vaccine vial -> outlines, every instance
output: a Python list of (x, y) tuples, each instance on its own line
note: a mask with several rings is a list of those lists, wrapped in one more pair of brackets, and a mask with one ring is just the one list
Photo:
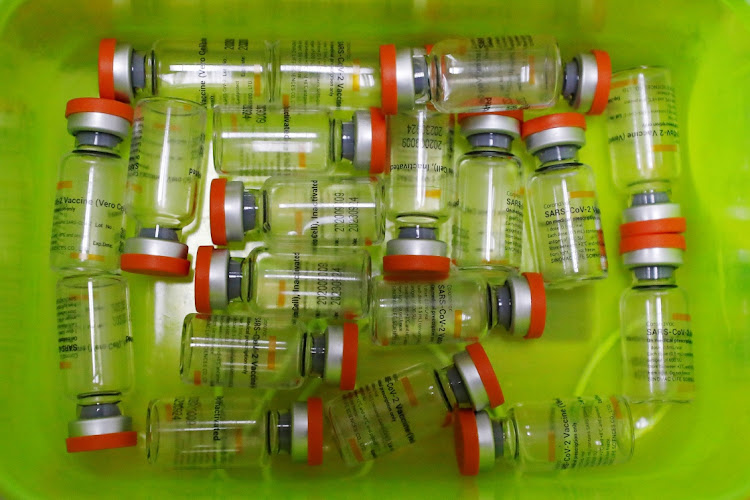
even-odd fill
[(493, 328), (498, 327), (503, 331), (526, 338), (537, 338), (542, 335), (546, 319), (546, 297), (542, 277), (536, 273), (509, 276), (502, 285), (494, 286), (477, 276), (458, 272), (440, 281), (411, 282), (389, 279), (388, 274), (373, 283), (373, 310), (372, 327), (373, 343), (382, 346), (395, 346), (473, 342), (483, 338)]
[(260, 467), (268, 464), (274, 455), (289, 455), (292, 462), (314, 466), (323, 463), (323, 405), (319, 398), (311, 398), (304, 402), (295, 402), (287, 409), (271, 409), (260, 407), (258, 401), (220, 396), (184, 396), (152, 400), (148, 407), (146, 421), (147, 428), (146, 445), (148, 462), (154, 465), (175, 468), (229, 468)]
[(383, 109), (386, 114), (413, 109), (426, 100), (426, 95), (437, 110), (444, 113), (501, 111), (523, 108), (544, 108), (554, 106), (560, 95), (576, 109), (589, 114), (601, 114), (607, 104), (611, 75), (611, 63), (608, 53), (598, 50), (580, 53), (563, 66), (555, 37), (522, 35), (494, 37), (448, 39), (436, 43), (425, 57), (422, 52), (411, 49), (397, 49), (392, 45), (381, 46), (380, 59), (383, 81)]
[(350, 166), (359, 171), (377, 174), (384, 172), (386, 160), (386, 126), (384, 114), (377, 108), (355, 111), (348, 121), (335, 118), (332, 113), (322, 113), (318, 110), (300, 108), (296, 109), (257, 105), (253, 107), (236, 107), (218, 106), (214, 109), (213, 146), (214, 167), (219, 175), (283, 175), (332, 171), (339, 164)]
[(437, 239), (436, 229), (432, 227), (414, 226), (403, 226), (398, 229), (398, 237), (387, 242), (386, 247), (386, 254), (383, 258), (383, 273), (384, 279), (392, 281), (404, 281), (408, 282), (435, 281), (446, 279), (449, 275), (451, 267), (450, 260), (447, 256), (447, 245), (442, 241)]
[(322, 378), (325, 383), (339, 386), (343, 390), (354, 389), (356, 379), (358, 339), (357, 323), (329, 324), (320, 332), (305, 326), (285, 324), (272, 316), (243, 316), (191, 314), (186, 316), (183, 324), (180, 369), (181, 378), (186, 384), (257, 389), (281, 389), (288, 390), (298, 388), (309, 378)]
[(229, 242), (244, 241), (246, 231), (260, 232), (266, 242), (272, 245), (287, 244), (316, 247), (361, 247), (375, 245), (382, 241), (385, 230), (384, 187), (382, 181), (373, 177), (301, 176), (289, 177), (272, 177), (267, 179), (260, 190), (246, 189), (241, 181), (229, 181), (223, 178), (212, 180), (210, 195), (210, 217), (212, 242), (217, 245), (225, 245)]
[(196, 203), (205, 171), (204, 152), (206, 110), (195, 103), (179, 99), (150, 98), (139, 100), (135, 110), (135, 118), (127, 178), (125, 207), (128, 215), (134, 218), (137, 224), (136, 236), (126, 240), (121, 258), (121, 268), (126, 272), (165, 276), (186, 276), (190, 269), (187, 245), (180, 242), (181, 229), (194, 220), (196, 209)]
[(123, 396), (132, 386), (133, 376), (133, 357), (127, 284), (120, 276), (100, 274), (91, 276), (80, 275), (65, 277), (56, 283), (56, 301), (59, 365), (67, 397), (77, 402), (77, 418), (68, 424), (67, 452), (78, 452), (136, 446), (136, 433), (132, 428), (132, 418), (122, 414), (119, 404)]
[[(687, 295), (675, 282), (675, 271), (683, 262), (683, 254), (686, 247), (684, 236), (678, 232), (650, 233), (646, 232), (648, 222), (660, 222), (667, 219), (653, 219), (642, 221), (632, 221), (621, 226), (620, 252), (625, 266), (633, 271), (633, 285), (622, 294), (620, 303), (623, 367), (623, 393), (634, 402), (689, 402), (694, 399), (695, 387), (693, 339)], [(657, 209), (664, 212), (665, 206)]]
[(589, 166), (577, 161), (578, 149), (584, 145), (586, 124), (583, 115), (576, 113), (561, 113), (544, 116), (526, 121), (522, 127), (522, 134), (528, 151), (536, 156), (540, 163), (528, 183), (528, 198), (530, 205), (531, 224), (540, 272), (549, 286), (566, 288), (578, 285), (588, 280), (606, 278), (608, 266), (593, 171)]
[(119, 144), (128, 137), (133, 117), (133, 110), (129, 105), (110, 100), (91, 98), (79, 98), (68, 101), (65, 114), (68, 121), (68, 132), (76, 138), (75, 149), (63, 158), (59, 168), (55, 199), (50, 248), (50, 263), (53, 270), (59, 272), (116, 271), (119, 267), (124, 217), (124, 191), (126, 171), (126, 161), (120, 157)]
[(497, 463), (531, 472), (547, 472), (622, 464), (630, 460), (634, 446), (634, 425), (628, 400), (620, 396), (605, 397), (595, 396), (570, 399), (555, 399), (549, 402), (519, 403), (508, 410), (506, 417), (497, 419), (490, 416), (487, 411), (457, 410), (454, 421), (454, 430), (456, 453), (459, 469), (463, 475), (475, 475), (482, 471), (491, 470)]
[(446, 414), (456, 407), (480, 409), (502, 405), (504, 398), (499, 383), (485, 351), (480, 344), (473, 344), (453, 355), (453, 364), (437, 370), (424, 362), (393, 374), (334, 399), (327, 404), (325, 410), (334, 432), (343, 461), (350, 466), (373, 459), (403, 447), (428, 438), (442, 428), (446, 420)]
[(523, 239), (525, 193), (521, 160), (510, 152), (512, 141), (520, 136), (520, 125), (523, 120), (523, 111), (460, 114), (458, 118), (462, 134), (467, 138), (471, 148), (458, 162), (457, 184), (458, 206), (455, 215), (453, 258), (455, 265), (460, 269), (518, 271), (521, 264)]
[(388, 218), (400, 224), (439, 225), (451, 215), (455, 193), (455, 178), (453, 166), (454, 146), (454, 116), (422, 109), (414, 112), (397, 114), (388, 117), (388, 132), (390, 159), (390, 171), (388, 177)]
[(198, 250), (195, 266), (195, 305), (198, 312), (208, 313), (218, 310), (225, 310), (231, 302), (247, 302), (249, 309), (261, 313), (274, 313), (294, 320), (320, 318), (336, 320), (352, 320), (366, 317), (369, 311), (369, 287), (371, 272), (371, 261), (369, 253), (364, 250), (351, 249), (347, 251), (334, 249), (301, 252), (288, 250), (272, 251), (264, 247), (256, 247), (244, 259), (232, 258), (227, 249), (216, 249), (210, 246), (201, 246)]
[(668, 68), (643, 66), (615, 73), (612, 78), (611, 91), (607, 108), (608, 139), (613, 178), (616, 186), (630, 195), (652, 190), (664, 192), (669, 190), (670, 183), (677, 179), (680, 173), (680, 145), (677, 109), (674, 89), (671, 82), (671, 73)]

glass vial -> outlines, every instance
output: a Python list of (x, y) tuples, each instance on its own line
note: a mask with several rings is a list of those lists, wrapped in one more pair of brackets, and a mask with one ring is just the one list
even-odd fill
[[(556, 40), (550, 36), (524, 36), (447, 39), (436, 43), (424, 61), (411, 49), (396, 50), (392, 44), (381, 47), (381, 69), (383, 76), (383, 108), (387, 115), (394, 110), (409, 110), (423, 100), (426, 91), (434, 108), (443, 113), (501, 111), (522, 108), (542, 108), (554, 106), (560, 95), (576, 109), (591, 114), (601, 114), (607, 103), (611, 74), (610, 56), (604, 51), (593, 50), (589, 53), (580, 53), (563, 66)], [(428, 88), (424, 89), (424, 75), (427, 71)]]
[(58, 281), (56, 289), (56, 302), (59, 362), (66, 395), (78, 403), (78, 418), (68, 424), (67, 452), (90, 451), (136, 445), (136, 432), (132, 430), (131, 417), (122, 414), (119, 405), (123, 395), (130, 389), (133, 379), (133, 360), (132, 343), (127, 284), (122, 278), (112, 275), (70, 276)]
[(648, 191), (668, 191), (671, 183), (680, 176), (680, 145), (677, 109), (674, 89), (671, 83), (671, 73), (668, 68), (644, 66), (615, 73), (612, 79), (612, 89), (607, 107), (608, 121), (608, 139), (613, 179), (617, 187), (630, 195)]
[(550, 286), (565, 288), (576, 286), (588, 280), (606, 278), (608, 266), (593, 171), (589, 166), (578, 162), (578, 149), (584, 145), (586, 124), (583, 115), (575, 113), (559, 113), (533, 119), (523, 123), (522, 132), (528, 151), (536, 156), (540, 163), (528, 183), (528, 197), (538, 265), (546, 283)]
[(241, 301), (249, 304), (250, 309), (262, 313), (276, 313), (296, 320), (300, 318), (323, 318), (335, 320), (350, 320), (365, 317), (369, 311), (369, 287), (371, 272), (371, 257), (366, 251), (353, 249), (347, 251), (331, 249), (305, 253), (288, 251), (272, 252), (262, 247), (254, 248), (244, 260), (231, 258), (228, 250), (203, 246), (198, 249), (195, 267), (195, 305), (198, 312), (209, 313), (213, 311), (226, 309), (230, 302)]
[(423, 109), (414, 112), (398, 114), (388, 117), (388, 134), (390, 157), (390, 170), (387, 180), (389, 184), (387, 200), (388, 204), (387, 214), (389, 219), (402, 224), (439, 225), (450, 216), (455, 194), (455, 178), (453, 164), (454, 115), (438, 113)]
[(203, 162), (206, 119), (206, 109), (193, 102), (175, 99), (151, 98), (139, 100), (135, 110), (135, 118), (126, 186), (126, 213), (137, 221), (137, 235), (125, 241), (121, 264), (122, 270), (134, 273), (169, 276), (186, 276), (190, 269), (187, 245), (180, 242), (181, 229), (194, 220), (196, 209), (196, 202), (205, 170)]
[(510, 276), (502, 285), (494, 286), (472, 275), (457, 273), (443, 280), (431, 282), (407, 282), (389, 279), (388, 274), (373, 283), (373, 314), (372, 327), (373, 343), (382, 346), (393, 346), (452, 343), (477, 341), (485, 336), (493, 328), (498, 326), (507, 332), (527, 338), (537, 338), (542, 335), (546, 318), (546, 297), (541, 276), (535, 273)]
[(259, 230), (267, 243), (274, 245), (304, 245), (310, 247), (360, 247), (376, 245), (382, 241), (385, 231), (384, 188), (382, 181), (374, 177), (301, 176), (297, 177), (270, 177), (259, 190), (246, 189), (241, 181), (228, 181), (223, 178), (213, 180), (211, 184), (210, 201), (210, 217), (212, 242), (217, 245), (225, 245), (229, 242), (243, 241), (247, 231)]
[(329, 402), (326, 407), (326, 413), (333, 429), (344, 463), (351, 465), (374, 459), (397, 449), (425, 439), (439, 431), (444, 425), (447, 413), (457, 407), (477, 409), (500, 406), (504, 401), (500, 385), (484, 350), (480, 344), (473, 344), (453, 356), (454, 363), (438, 370), (427, 364), (418, 364), (343, 395)]
[(455, 265), (461, 269), (517, 271), (521, 265), (524, 221), (524, 202), (523, 175), (521, 161), (510, 152), (512, 141), (519, 137), (523, 114), (521, 110), (504, 112), (464, 114), (458, 116), (462, 134), (469, 140), (471, 148), (458, 162), (457, 184), (458, 204), (455, 220), (453, 258)]
[(354, 113), (348, 121), (334, 118), (332, 113), (322, 113), (318, 110), (295, 109), (257, 105), (253, 107), (236, 107), (218, 106), (214, 109), (213, 146), (214, 167), (219, 175), (276, 175), (325, 172), (333, 170), (340, 163), (351, 165), (355, 170), (377, 174), (384, 172), (386, 160), (386, 130), (385, 117), (379, 109), (361, 110)]
[(358, 328), (356, 323), (344, 323), (340, 325), (329, 325), (318, 333), (305, 326), (285, 324), (275, 317), (190, 314), (185, 317), (183, 325), (180, 371), (183, 382), (187, 384), (258, 389), (294, 389), (300, 387), (307, 378), (319, 377), (329, 384), (338, 385), (343, 390), (351, 390), (355, 387), (358, 346)]
[(119, 144), (128, 136), (133, 118), (133, 110), (130, 106), (116, 101), (92, 98), (81, 98), (68, 101), (65, 114), (68, 121), (68, 132), (76, 137), (75, 149), (63, 158), (59, 168), (55, 199), (50, 248), (50, 265), (53, 270), (59, 272), (72, 272), (95, 271), (113, 272), (119, 269), (124, 217), (124, 196), (126, 161), (120, 157)]
[(621, 464), (631, 459), (634, 446), (634, 425), (628, 400), (619, 396), (606, 397), (595, 396), (570, 399), (556, 399), (549, 402), (515, 404), (508, 412), (506, 418), (494, 419), (485, 411), (457, 410), (454, 422), (456, 452), (459, 468), (463, 475), (475, 475), (482, 471), (491, 470), (497, 461), (527, 471), (546, 472)]
[(146, 421), (147, 430), (146, 439), (147, 456), (149, 463), (159, 466), (178, 468), (226, 468), (259, 467), (267, 464), (274, 455), (289, 455), (292, 462), (320, 465), (323, 455), (323, 406), (319, 398), (311, 398), (304, 402), (296, 402), (288, 409), (268, 409), (261, 407), (257, 401), (219, 396), (179, 396), (173, 398), (152, 400), (148, 407)]

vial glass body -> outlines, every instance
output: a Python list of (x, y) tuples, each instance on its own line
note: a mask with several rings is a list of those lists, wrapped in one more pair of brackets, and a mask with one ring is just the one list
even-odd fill
[(585, 280), (606, 278), (607, 272), (607, 261), (593, 172), (590, 167), (573, 160), (544, 163), (530, 179), (528, 185), (528, 198), (530, 205), (531, 224), (534, 234), (538, 266), (548, 286), (571, 287)]
[(499, 269), (518, 270), (521, 264), (524, 220), (524, 191), (522, 185), (522, 173), (520, 159), (508, 153), (476, 150), (468, 153), (461, 158), (458, 167), (458, 208), (456, 212), (453, 251), (453, 259), (458, 267), (464, 269)]
[(390, 155), (390, 166), (388, 198), (388, 219), (405, 224), (438, 224), (443, 222), (449, 217), (455, 195), (455, 178), (453, 166), (453, 150), (454, 120), (453, 116), (424, 110), (394, 115), (388, 118), (388, 135)]
[(634, 440), (634, 428), (628, 401), (621, 397), (609, 397), (592, 396), (566, 400), (557, 399), (552, 402), (524, 403), (514, 406), (508, 413), (507, 421), (503, 423), (504, 439), (503, 458), (511, 464), (530, 471), (551, 471), (619, 464), (628, 461), (632, 455)]
[(306, 244), (315, 247), (368, 246), (382, 242), (385, 230), (384, 189), (383, 182), (375, 178), (351, 178), (322, 176), (317, 177), (271, 178), (265, 182), (262, 197), (262, 204), (265, 209), (263, 230), (265, 238), (270, 244)]
[(122, 278), (110, 275), (72, 276), (57, 281), (56, 298), (59, 364), (64, 381), (66, 395), (81, 405), (89, 405), (107, 403), (117, 403), (132, 384), (133, 374), (133, 356), (127, 285)]
[(527, 36), (511, 36), (445, 40), (435, 44), (429, 56), (431, 75), (430, 79), (432, 102), (437, 110), (446, 113), (465, 111), (498, 111), (522, 108), (539, 108), (553, 106), (560, 94), (562, 82), (562, 67), (558, 45), (552, 36)]
[(620, 304), (624, 382), (623, 393), (634, 402), (690, 402), (694, 397), (695, 387), (694, 376), (693, 337), (686, 294), (672, 283), (662, 283), (650, 286), (646, 283), (640, 282), (623, 293)]
[(250, 299), (258, 311), (278, 313), (294, 319), (303, 318), (324, 318), (338, 320), (363, 318), (369, 313), (369, 287), (371, 272), (371, 259), (366, 251), (331, 251), (310, 253), (272, 253), (263, 247), (254, 250), (242, 264), (243, 288), (241, 297)]
[(484, 280), (464, 274), (455, 274), (445, 280), (436, 282), (408, 282), (377, 279), (373, 284), (373, 313), (372, 334), (374, 343), (382, 346), (401, 345), (435, 344), (476, 341), (487, 333), (493, 322), (493, 292)]
[(91, 146), (81, 146), (65, 157), (60, 166), (56, 191), (50, 251), (50, 263), (53, 270), (58, 272), (75, 271), (114, 271), (119, 269), (119, 259), (123, 238), (124, 208), (124, 194), (126, 170), (126, 163), (119, 155), (116, 150)]
[(674, 88), (671, 83), (671, 75), (669, 69), (656, 67), (641, 67), (615, 73), (612, 77), (611, 90), (607, 107), (608, 119), (608, 139), (613, 178), (617, 188), (630, 193), (652, 190), (663, 191), (668, 190), (668, 183), (679, 177), (680, 169), (680, 145), (677, 110)]

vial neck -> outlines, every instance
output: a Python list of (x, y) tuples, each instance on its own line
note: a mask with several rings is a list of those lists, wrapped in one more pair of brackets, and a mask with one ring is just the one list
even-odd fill
[(512, 408), (508, 413), (506, 418), (493, 421), (493, 427), (495, 442), (495, 454), (496, 458), (501, 458), (509, 464), (512, 464), (518, 461), (518, 435), (517, 422)]
[(115, 135), (103, 132), (89, 131), (83, 131), (76, 134), (75, 139), (75, 150), (78, 152), (99, 153), (120, 156), (119, 151), (119, 146), (122, 140)]
[(133, 84), (133, 91), (136, 96), (143, 95), (154, 95), (157, 93), (156, 70), (157, 66), (155, 53), (152, 51), (145, 53), (134, 51), (132, 57), (133, 61), (133, 65), (131, 69), (131, 76)]
[(269, 455), (285, 454), (291, 454), (292, 438), (292, 416), (290, 411), (286, 410), (279, 410), (277, 411), (269, 411), (267, 415), (267, 439)]
[(118, 405), (119, 399), (116, 401), (105, 403), (104, 402), (91, 404), (79, 404), (77, 410), (77, 415), (78, 419), (93, 419), (110, 417), (115, 416), (119, 416), (122, 414)]
[(633, 269), (633, 288), (640, 288), (663, 287), (672, 287), (676, 286), (676, 281), (674, 273), (675, 268), (670, 266), (642, 266)]
[(553, 168), (553, 167), (567, 165), (574, 162), (578, 162), (578, 153), (579, 147), (571, 145), (559, 145), (545, 148), (538, 151), (535, 154), (540, 163), (538, 169)]
[(305, 353), (303, 358), (304, 363), (301, 375), (306, 377), (308, 376), (312, 377), (323, 378), (325, 374), (326, 362), (326, 334), (313, 334), (307, 333), (304, 337), (304, 345)]

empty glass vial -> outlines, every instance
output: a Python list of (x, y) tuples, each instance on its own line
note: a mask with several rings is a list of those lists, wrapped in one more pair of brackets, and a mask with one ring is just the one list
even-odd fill
[(292, 462), (310, 465), (320, 465), (323, 458), (323, 406), (319, 398), (311, 398), (304, 402), (296, 402), (286, 409), (266, 409), (256, 401), (222, 396), (178, 396), (173, 398), (156, 399), (149, 403), (146, 420), (147, 429), (146, 440), (147, 456), (149, 463), (159, 466), (179, 468), (225, 468), (260, 467), (267, 464), (274, 455), (290, 455)]
[(447, 256), (447, 246), (445, 242), (437, 239), (436, 229), (431, 227), (415, 226), (403, 226), (398, 229), (398, 237), (388, 241), (386, 245), (386, 254), (383, 258), (383, 278), (392, 281), (420, 282), (425, 281), (431, 282), (446, 279), (450, 272), (451, 261)]
[(181, 229), (194, 220), (196, 209), (196, 202), (205, 169), (203, 158), (205, 134), (206, 110), (196, 103), (177, 99), (150, 98), (139, 101), (136, 107), (126, 190), (126, 211), (137, 223), (136, 236), (125, 241), (121, 264), (122, 270), (135, 273), (170, 276), (184, 276), (189, 273), (188, 246), (180, 242)]
[(522, 35), (494, 37), (449, 39), (435, 43), (427, 57), (422, 49), (397, 49), (392, 45), (381, 46), (380, 59), (383, 78), (383, 111), (388, 114), (411, 109), (429, 99), (437, 110), (446, 113), (469, 111), (479, 112), (508, 110), (522, 108), (542, 108), (554, 106), (560, 95), (576, 109), (591, 114), (601, 114), (607, 103), (611, 74), (610, 56), (604, 51), (593, 50), (589, 53), (580, 53), (563, 66), (555, 37)]
[(317, 332), (306, 326), (285, 324), (274, 317), (190, 314), (185, 317), (183, 325), (180, 370), (182, 381), (188, 384), (259, 389), (294, 389), (300, 387), (307, 378), (321, 378), (328, 384), (337, 385), (343, 390), (354, 389), (356, 378), (358, 339), (358, 328), (356, 323), (330, 324), (322, 331)]
[(219, 104), (248, 106), (267, 103), (284, 103), (293, 107), (306, 107), (346, 109), (360, 109), (380, 106), (380, 78), (377, 49), (371, 44), (346, 41), (290, 40), (271, 42), (241, 38), (211, 39), (205, 37), (192, 40), (159, 40), (147, 52), (134, 50), (129, 44), (110, 39), (101, 40), (99, 51), (99, 90), (102, 97), (128, 102), (153, 95), (188, 99), (209, 107)]
[(664, 192), (669, 190), (670, 183), (677, 179), (680, 173), (680, 145), (677, 110), (674, 88), (671, 83), (671, 73), (668, 68), (643, 66), (613, 74), (610, 97), (607, 107), (608, 121), (608, 139), (613, 178), (616, 186), (630, 195), (652, 190)]
[(374, 344), (385, 346), (452, 343), (476, 341), (484, 337), (492, 328), (499, 326), (505, 331), (526, 338), (537, 338), (542, 335), (546, 318), (546, 297), (541, 276), (535, 272), (509, 276), (502, 285), (493, 286), (477, 276), (463, 273), (456, 273), (441, 281), (410, 282), (389, 279), (388, 274), (373, 283), (373, 317), (371, 326)]
[(334, 118), (333, 114), (310, 109), (295, 109), (257, 105), (253, 107), (237, 107), (217, 106), (214, 110), (213, 147), (214, 168), (221, 175), (276, 175), (332, 171), (339, 163), (350, 164), (355, 170), (377, 174), (384, 172), (386, 160), (386, 127), (384, 114), (377, 108), (355, 111), (349, 121)]
[(334, 431), (341, 455), (345, 463), (352, 465), (376, 458), (402, 447), (427, 438), (444, 427), (446, 414), (456, 407), (480, 409), (502, 405), (504, 398), (498, 380), (484, 350), (480, 344), (471, 344), (464, 350), (453, 355), (453, 364), (437, 370), (424, 362), (383, 378), (332, 400), (326, 406), (326, 412)]
[(620, 303), (623, 367), (623, 392), (632, 402), (688, 402), (694, 399), (695, 389), (693, 338), (688, 301), (685, 291), (678, 287), (675, 280), (675, 270), (682, 264), (686, 241), (680, 233), (641, 234), (627, 234), (622, 237), (620, 247), (624, 265), (633, 271), (633, 285), (621, 295)]
[(387, 180), (389, 184), (387, 200), (388, 204), (387, 213), (390, 220), (405, 224), (436, 225), (442, 223), (450, 216), (455, 194), (455, 179), (453, 163), (454, 116), (422, 109), (409, 113), (402, 113), (388, 117), (388, 133), (390, 157), (390, 170)]
[(374, 177), (301, 176), (297, 177), (272, 177), (267, 179), (260, 190), (246, 189), (241, 181), (228, 181), (223, 178), (213, 180), (210, 189), (210, 216), (212, 241), (217, 245), (225, 245), (229, 242), (244, 240), (246, 231), (260, 231), (265, 241), (272, 245), (285, 244), (301, 244), (314, 247), (349, 247), (368, 246), (382, 242), (385, 230), (384, 189), (383, 182)]
[(536, 156), (540, 163), (528, 183), (528, 198), (538, 265), (545, 282), (550, 286), (567, 288), (578, 285), (587, 280), (606, 278), (608, 266), (593, 171), (589, 166), (578, 162), (578, 149), (584, 145), (586, 124), (583, 115), (575, 113), (559, 113), (533, 119), (523, 123), (522, 132), (528, 151)]
[(75, 149), (63, 158), (59, 168), (55, 199), (50, 248), (50, 263), (53, 270), (58, 272), (77, 271), (114, 271), (118, 269), (121, 248), (124, 217), (124, 193), (126, 170), (126, 161), (120, 157), (119, 144), (128, 136), (133, 118), (133, 110), (130, 106), (116, 101), (92, 98), (77, 98), (69, 101), (66, 107), (68, 130), (76, 139)]
[(243, 259), (231, 258), (228, 250), (202, 246), (198, 249), (195, 266), (195, 305), (198, 312), (209, 313), (213, 311), (226, 309), (230, 302), (244, 302), (249, 304), (250, 309), (262, 313), (276, 313), (296, 320), (300, 318), (352, 319), (357, 319), (367, 316), (369, 309), (369, 285), (371, 273), (371, 259), (368, 251), (352, 249), (347, 251), (333, 249), (303, 252), (282, 251), (272, 252), (263, 247), (256, 247)]
[(497, 462), (527, 471), (555, 471), (620, 464), (628, 461), (632, 456), (634, 445), (634, 425), (628, 400), (620, 396), (605, 397), (594, 396), (571, 399), (557, 399), (548, 402), (520, 403), (513, 406), (504, 418), (494, 419), (485, 411), (457, 410), (454, 421), (456, 454), (460, 471), (464, 475), (475, 475), (482, 471), (491, 470)]
[(459, 159), (457, 178), (458, 206), (455, 216), (453, 255), (454, 263), (461, 269), (510, 270), (517, 272), (521, 264), (524, 220), (524, 197), (522, 165), (519, 159), (510, 152), (512, 141), (520, 136), (520, 125), (523, 120), (522, 110), (514, 111), (458, 115), (461, 132), (469, 141), (471, 149)]
[(64, 384), (66, 396), (76, 401), (78, 406), (77, 419), (68, 423), (67, 452), (78, 452), (132, 446), (136, 445), (136, 432), (132, 430), (131, 417), (122, 414), (119, 405), (124, 393), (131, 388), (133, 377), (133, 358), (127, 284), (122, 278), (112, 275), (96, 275), (92, 276), (69, 276), (58, 281), (56, 289), (56, 301), (59, 365)]

